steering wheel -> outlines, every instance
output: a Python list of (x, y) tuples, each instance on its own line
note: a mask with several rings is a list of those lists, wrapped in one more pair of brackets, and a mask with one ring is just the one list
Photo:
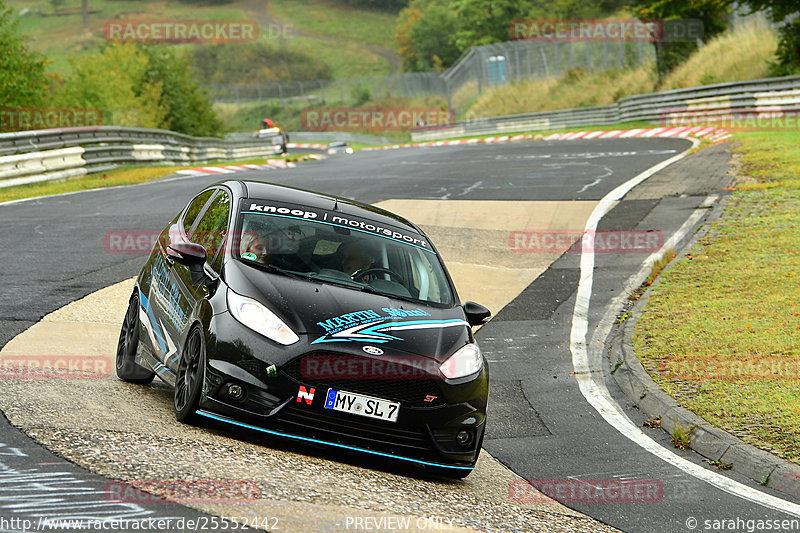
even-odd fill
[(351, 276), (352, 279), (357, 281), (361, 278), (368, 275), (381, 274), (387, 274), (396, 279), (401, 285), (406, 286), (405, 281), (403, 277), (391, 270), (386, 268), (380, 267), (371, 267), (363, 269), (354, 272)]

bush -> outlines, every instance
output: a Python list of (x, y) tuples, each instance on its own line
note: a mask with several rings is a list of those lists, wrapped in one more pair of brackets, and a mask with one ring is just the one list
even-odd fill
[(23, 37), (18, 34), (17, 23), (13, 11), (7, 8), (2, 0), (0, 1), (0, 105), (7, 108), (36, 106), (41, 105), (47, 92), (48, 81), (45, 72), (45, 58), (37, 52), (31, 50), (23, 43)]
[(177, 56), (172, 48), (116, 43), (105, 46), (100, 53), (83, 56), (74, 62), (74, 72), (66, 78), (57, 98), (63, 106), (83, 108), (98, 108), (103, 111), (104, 124), (148, 128), (161, 128), (191, 135), (204, 136), (221, 134), (222, 124), (213, 110), (212, 103), (206, 94), (199, 87), (187, 58)]
[(184, 56), (178, 57), (172, 48), (153, 46), (144, 49), (149, 59), (149, 67), (144, 78), (151, 83), (160, 83), (162, 88), (160, 100), (158, 105), (166, 110), (166, 116), (162, 127), (174, 131), (197, 136), (217, 136), (222, 132), (222, 123), (213, 110), (213, 103), (207, 94), (198, 85), (195, 69), (191, 65), (189, 59)]
[(163, 128), (167, 120), (167, 111), (162, 102), (162, 90), (163, 84), (147, 75), (150, 66), (148, 56), (133, 44), (114, 44), (105, 46), (100, 53), (85, 55), (73, 62), (73, 73), (66, 77), (58, 99), (64, 107), (97, 108), (103, 111), (103, 124), (112, 125), (151, 128)]
[(194, 50), (193, 62), (196, 66), (202, 83), (208, 85), (268, 83), (286, 81), (305, 81), (321, 79), (331, 79), (330, 67), (324, 63), (300, 52), (273, 47), (263, 42), (221, 44), (210, 46), (197, 46)]

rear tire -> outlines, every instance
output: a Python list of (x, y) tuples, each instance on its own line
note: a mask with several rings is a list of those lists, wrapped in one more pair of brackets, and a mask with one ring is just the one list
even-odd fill
[(116, 353), (116, 373), (119, 379), (126, 382), (144, 385), (149, 385), (156, 375), (150, 370), (135, 363), (135, 357), (139, 342), (139, 295), (137, 289), (131, 297), (122, 325)]
[(205, 369), (205, 346), (203, 332), (199, 326), (195, 326), (189, 333), (179, 364), (176, 376), (174, 392), (174, 404), (176, 419), (183, 423), (193, 423), (196, 419), (196, 414), (203, 385)]

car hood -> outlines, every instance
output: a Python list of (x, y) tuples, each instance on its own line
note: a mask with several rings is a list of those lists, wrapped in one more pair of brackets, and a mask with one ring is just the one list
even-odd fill
[(225, 264), (225, 282), (233, 291), (257, 300), (274, 312), (291, 328), (309, 343), (309, 350), (332, 351), (345, 351), (362, 350), (366, 345), (366, 353), (374, 352), (376, 348), (388, 355), (414, 354), (442, 362), (459, 348), (470, 341), (470, 332), (462, 306), (442, 308), (364, 292), (332, 284), (296, 279), (279, 274), (268, 273), (233, 260)]

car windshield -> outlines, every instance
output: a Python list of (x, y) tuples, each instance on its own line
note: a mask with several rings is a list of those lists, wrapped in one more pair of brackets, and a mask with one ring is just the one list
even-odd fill
[(239, 261), (269, 273), (299, 276), (313, 281), (343, 286), (356, 290), (373, 292), (392, 297), (434, 304), (451, 305), (455, 299), (439, 258), (423, 235), (411, 231), (332, 211), (310, 210), (300, 206), (278, 205), (265, 201), (245, 200), (242, 206), (236, 233), (233, 240), (234, 255)]

